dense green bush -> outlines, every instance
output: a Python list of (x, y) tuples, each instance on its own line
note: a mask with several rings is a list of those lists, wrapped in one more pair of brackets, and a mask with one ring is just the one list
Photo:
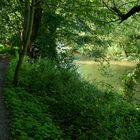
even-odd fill
[(59, 128), (59, 127), (55, 125), (52, 121), (51, 117), (47, 111), (47, 106), (45, 107), (40, 103), (38, 98), (33, 96), (27, 92), (21, 89), (7, 88), (5, 92), (6, 93), (6, 97), (10, 111), (10, 115), (11, 121), (10, 125), (11, 127), (11, 139), (14, 140), (47, 140), (45, 139), (54, 140), (62, 140), (62, 132)]
[[(133, 105), (129, 103), (121, 96), (111, 90), (102, 90), (97, 88), (97, 85), (92, 85), (88, 83), (81, 79), (79, 75), (75, 72), (73, 68), (69, 69), (63, 68), (59, 68), (56, 64), (45, 59), (44, 59), (32, 64), (25, 60), (21, 74), (21, 79), (18, 90), (9, 89), (6, 93), (7, 101), (10, 107), (13, 120), (11, 125), (13, 129), (12, 128), (12, 133), (13, 137), (17, 137), (17, 129), (25, 138), (21, 138), (24, 140), (32, 138), (35, 139), (45, 140), (46, 138), (50, 140), (52, 139), (56, 140), (58, 139), (75, 140), (106, 140), (110, 139), (117, 140), (133, 140), (140, 139), (140, 123), (139, 119), (140, 115), (139, 108), (137, 108)], [(15, 63), (13, 60), (9, 68), (9, 81), (12, 74)]]

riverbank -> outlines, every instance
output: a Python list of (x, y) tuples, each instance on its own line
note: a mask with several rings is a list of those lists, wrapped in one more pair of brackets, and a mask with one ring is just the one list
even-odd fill
[[(115, 61), (111, 60), (110, 62), (109, 60), (109, 64), (114, 65), (126, 66), (130, 67), (128, 66), (132, 67), (136, 65), (136, 62), (132, 61)], [(74, 63), (79, 64), (86, 64), (90, 65), (95, 64), (99, 64), (102, 62), (97, 62), (93, 60), (74, 60)], [(105, 61), (105, 63), (106, 63), (106, 62)]]

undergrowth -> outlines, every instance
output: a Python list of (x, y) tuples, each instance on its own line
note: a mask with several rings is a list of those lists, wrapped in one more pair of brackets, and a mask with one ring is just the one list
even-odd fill
[[(7, 86), (5, 91), (5, 95), (10, 111), (11, 125), (11, 140), (79, 140), (133, 140), (140, 139), (140, 115), (139, 108), (136, 108), (136, 106), (128, 102), (121, 96), (111, 90), (105, 90), (99, 89), (97, 85), (93, 85), (83, 80), (75, 70), (75, 68), (67, 69), (67, 67), (58, 67), (56, 63), (51, 62), (45, 59), (42, 59), (35, 63), (31, 63), (26, 60), (24, 63), (21, 73), (21, 80), (17, 87)], [(15, 66), (16, 61), (13, 60), (10, 64), (8, 74), (7, 81), (11, 81)]]

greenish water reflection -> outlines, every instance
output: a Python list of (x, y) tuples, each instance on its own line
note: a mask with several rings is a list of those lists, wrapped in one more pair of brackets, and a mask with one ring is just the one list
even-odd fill
[(117, 89), (121, 87), (122, 85), (122, 76), (126, 73), (130, 71), (131, 71), (134, 66), (130, 65), (125, 65), (127, 64), (123, 65), (121, 62), (121, 65), (117, 64), (110, 64), (108, 69), (108, 66), (107, 69), (104, 69), (106, 73), (107, 70), (107, 73), (106, 74), (102, 74), (105, 72), (102, 70), (101, 71), (102, 67), (100, 64), (94, 63), (79, 63), (77, 62), (79, 66), (79, 71), (83, 77), (87, 80), (91, 82), (93, 81), (94, 82), (95, 80), (99, 82), (100, 81), (102, 81), (111, 85)]

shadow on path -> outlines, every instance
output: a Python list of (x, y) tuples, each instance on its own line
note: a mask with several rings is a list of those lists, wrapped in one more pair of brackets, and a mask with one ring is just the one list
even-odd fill
[(4, 86), (4, 82), (6, 71), (8, 64), (8, 59), (4, 56), (0, 56), (0, 140), (9, 140), (9, 136), (8, 121), (8, 111), (5, 104), (4, 99), (4, 97), (2, 93)]

